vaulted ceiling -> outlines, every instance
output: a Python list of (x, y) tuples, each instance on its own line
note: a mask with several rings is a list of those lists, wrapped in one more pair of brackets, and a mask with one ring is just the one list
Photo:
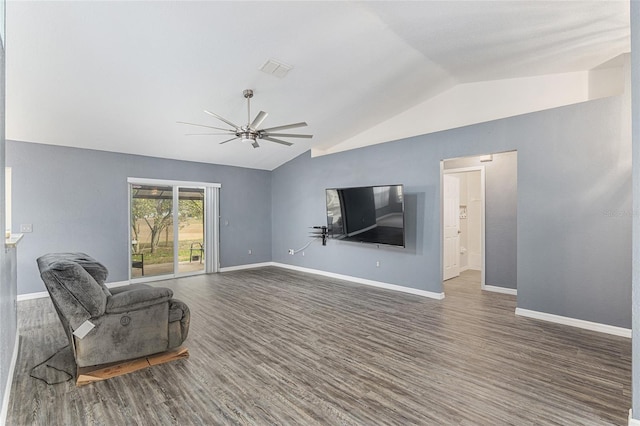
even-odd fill
[[(584, 74), (629, 51), (629, 1), (555, 1), (291, 2), (83, 1), (28, 2), (8, 1), (6, 27), (7, 139), (265, 169), (272, 169), (310, 149), (322, 154), (589, 99), (589, 94), (574, 87), (588, 85)], [(252, 116), (262, 109), (269, 113), (263, 128), (304, 121), (310, 125), (294, 132), (314, 134), (313, 139), (297, 139), (292, 147), (262, 141), (257, 149), (238, 140), (220, 145), (225, 136), (184, 136), (202, 130), (177, 123), (181, 121), (224, 127), (223, 123), (202, 111), (208, 109), (234, 122), (247, 123), (243, 89), (253, 89)], [(270, 58), (294, 67), (282, 79), (258, 70)], [(498, 113), (477, 115), (497, 98), (507, 106)], [(557, 102), (552, 98), (570, 86), (575, 94)], [(469, 119), (456, 105), (467, 105)], [(531, 92), (536, 92), (536, 102), (529, 100)]]

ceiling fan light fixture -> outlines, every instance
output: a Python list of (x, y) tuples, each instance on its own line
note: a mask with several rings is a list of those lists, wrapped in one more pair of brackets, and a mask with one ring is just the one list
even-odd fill
[(238, 125), (211, 111), (204, 110), (205, 113), (214, 117), (231, 127), (232, 128), (220, 128), (212, 126), (179, 121), (178, 123), (203, 127), (224, 131), (224, 133), (202, 133), (198, 135), (220, 135), (235, 136), (230, 139), (220, 142), (221, 145), (236, 140), (243, 142), (249, 143), (255, 148), (261, 147), (256, 139), (260, 139), (287, 146), (293, 145), (293, 143), (280, 139), (280, 137), (293, 138), (311, 138), (313, 135), (285, 133), (272, 133), (282, 130), (307, 126), (307, 122), (301, 122), (278, 126), (267, 128), (261, 128), (262, 123), (269, 114), (261, 110), (251, 122), (251, 115), (250, 100), (253, 96), (253, 89), (247, 89), (243, 91), (243, 95), (247, 102), (247, 126), (242, 126)]

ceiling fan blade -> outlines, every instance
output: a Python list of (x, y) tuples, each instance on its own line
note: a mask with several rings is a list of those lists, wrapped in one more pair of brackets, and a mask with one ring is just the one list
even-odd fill
[(298, 122), (300, 123), (295, 123), (286, 125), (278, 126), (264, 129), (260, 129), (264, 132), (282, 130), (300, 127), (304, 127), (307, 126), (307, 122)]
[(215, 113), (211, 112), (207, 110), (204, 110), (204, 112), (220, 120), (233, 127), (237, 129), (241, 128), (241, 126), (239, 126), (218, 115)]
[(263, 133), (264, 136), (271, 136), (284, 137), (303, 138), (312, 138), (313, 136), (314, 135), (300, 134), (291, 134), (267, 133)]
[(284, 141), (278, 139), (272, 138), (268, 136), (263, 136), (262, 139), (277, 143), (289, 146), (293, 145), (293, 143)]
[(226, 133), (195, 133), (185, 134), (185, 136), (191, 136), (208, 135), (235, 135), (235, 133), (233, 132), (228, 132)]
[(218, 130), (228, 131), (231, 132), (235, 132), (235, 130), (231, 129), (227, 129), (211, 126), (199, 124), (191, 123), (187, 122), (177, 121), (177, 123), (203, 127), (210, 128)]
[(250, 124), (249, 127), (253, 129), (257, 129), (268, 115), (269, 114), (263, 111), (260, 111), (258, 114)]
[(232, 141), (236, 139), (240, 139), (238, 137), (234, 137), (234, 138), (229, 139), (222, 142), (220, 142), (220, 144), (224, 144)]

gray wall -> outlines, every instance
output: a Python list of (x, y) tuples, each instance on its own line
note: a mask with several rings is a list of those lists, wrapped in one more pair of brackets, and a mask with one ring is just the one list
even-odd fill
[(271, 193), (271, 173), (266, 171), (172, 160), (38, 144), (7, 141), (7, 165), (12, 167), (13, 185), (12, 222), (13, 232), (17, 232), (22, 224), (33, 224), (33, 233), (26, 234), (18, 249), (18, 294), (45, 291), (34, 260), (46, 252), (83, 251), (102, 261), (110, 271), (109, 282), (128, 280), (128, 194), (127, 177), (149, 178), (220, 183), (220, 262), (222, 267), (271, 261), (271, 212), (269, 208)]
[(512, 152), (494, 154), (491, 162), (480, 162), (478, 157), (470, 157), (451, 160), (445, 162), (445, 169), (461, 168), (482, 165), (485, 169), (485, 284), (494, 286), (517, 289), (517, 152)]
[[(622, 213), (631, 209), (631, 175), (629, 129), (623, 125), (625, 115), (630, 113), (626, 96), (618, 96), (451, 130), (316, 158), (306, 153), (273, 171), (273, 261), (441, 293), (440, 163), (443, 159), (517, 150), (517, 269), (518, 307), (622, 327), (631, 327), (631, 217)], [(402, 182), (405, 186), (408, 248), (396, 249), (331, 241), (326, 248), (315, 242), (306, 251), (305, 256), (287, 254), (287, 249), (302, 247), (308, 240), (308, 226), (325, 224), (324, 188), (356, 186)]]

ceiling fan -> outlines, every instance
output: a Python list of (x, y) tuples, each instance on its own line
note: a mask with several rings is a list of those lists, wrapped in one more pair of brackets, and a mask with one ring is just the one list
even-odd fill
[(199, 124), (178, 121), (177, 123), (214, 129), (223, 131), (223, 133), (196, 133), (186, 134), (187, 136), (208, 135), (233, 135), (233, 137), (220, 143), (223, 144), (239, 139), (243, 142), (249, 142), (255, 149), (260, 146), (257, 140), (266, 140), (284, 145), (291, 146), (293, 143), (279, 139), (280, 137), (293, 138), (312, 138), (312, 135), (302, 134), (276, 133), (282, 130), (308, 126), (306, 122), (302, 122), (285, 125), (262, 129), (258, 129), (268, 114), (261, 110), (251, 122), (250, 100), (253, 96), (253, 90), (247, 89), (242, 93), (247, 100), (247, 124), (243, 126), (238, 125), (230, 121), (215, 113), (205, 110), (204, 112), (220, 120), (234, 129), (229, 129)]

